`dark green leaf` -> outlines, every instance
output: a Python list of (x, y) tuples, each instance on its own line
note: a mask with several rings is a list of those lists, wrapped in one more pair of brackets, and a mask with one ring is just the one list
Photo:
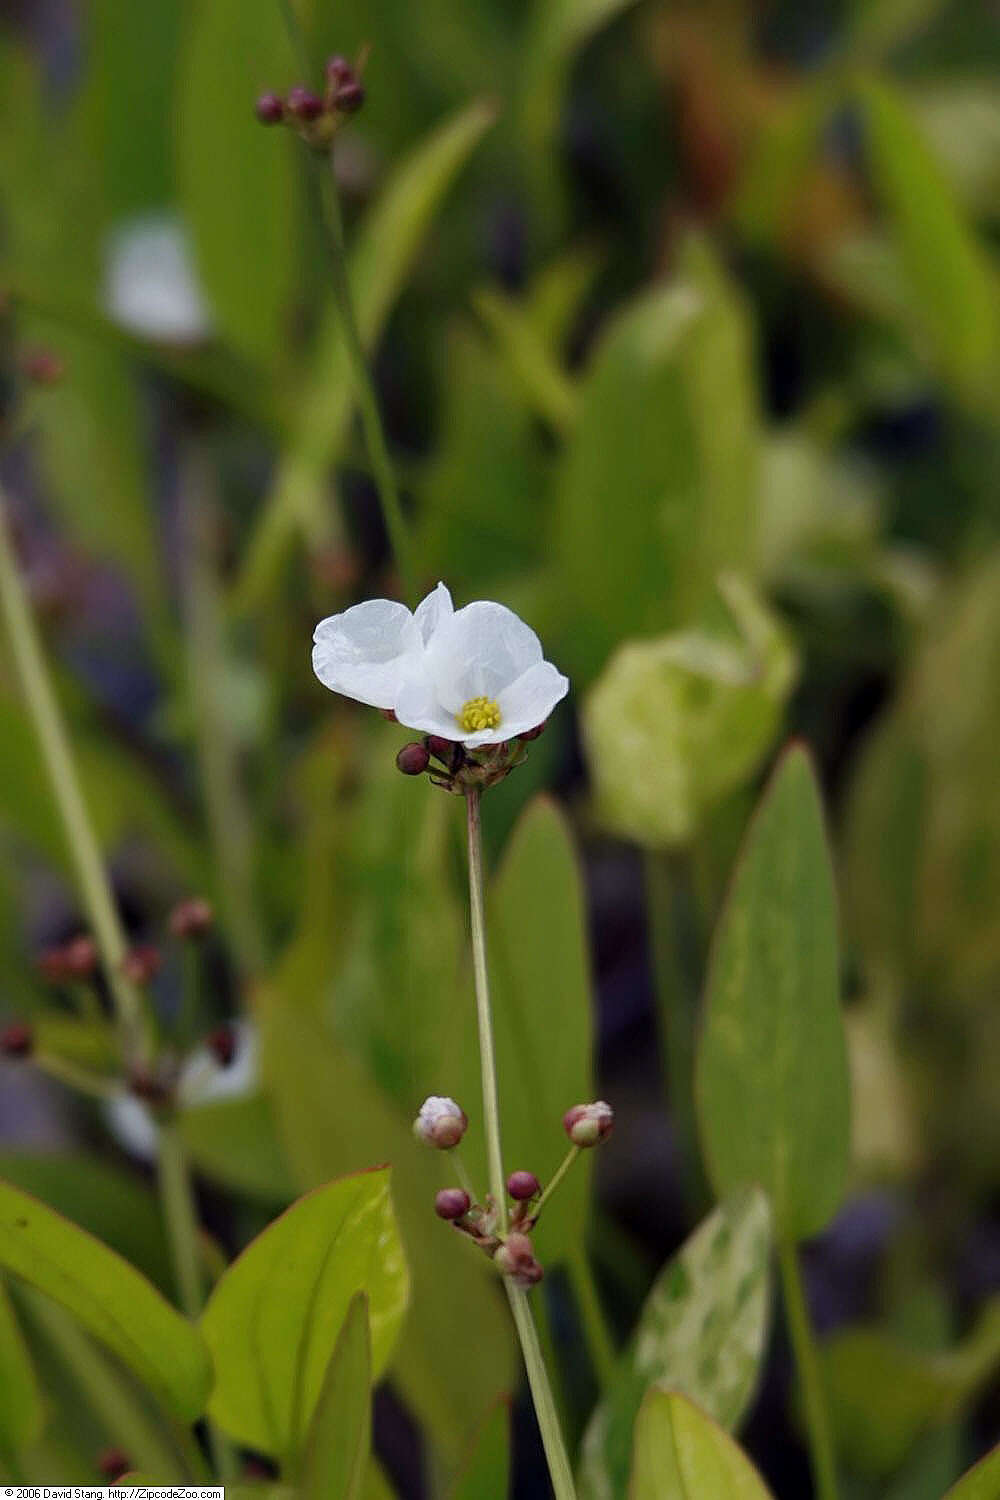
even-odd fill
[(364, 1293), (354, 1294), (326, 1371), (307, 1438), (299, 1486), (300, 1500), (363, 1500), (371, 1440), (371, 1355), (368, 1324), (368, 1303)]
[(1000, 1491), (1000, 1446), (997, 1446), (983, 1459), (963, 1476), (961, 1480), (947, 1492), (943, 1500), (995, 1500)]
[(28, 1348), (3, 1284), (0, 1278), (0, 1390), (3, 1394), (0, 1403), (0, 1464), (6, 1456), (15, 1455), (35, 1442), (40, 1434), (43, 1422), (42, 1396)]
[(497, 1405), (478, 1433), (472, 1451), (464, 1463), (449, 1500), (508, 1500), (510, 1469), (510, 1406), (505, 1400)]

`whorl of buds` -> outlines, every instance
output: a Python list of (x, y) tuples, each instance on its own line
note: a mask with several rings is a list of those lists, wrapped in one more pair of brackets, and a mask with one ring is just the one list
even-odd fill
[(539, 1181), (535, 1175), (529, 1171), (520, 1170), (512, 1173), (509, 1177), (507, 1183), (507, 1189), (510, 1196), (514, 1201), (521, 1202), (527, 1201), (539, 1195), (541, 1190)]
[(322, 98), (312, 90), (302, 85), (297, 85), (289, 90), (286, 102), (287, 111), (297, 119), (306, 122), (315, 121), (323, 112), (324, 106)]
[(404, 774), (410, 776), (420, 775), (427, 770), (430, 760), (429, 752), (425, 746), (417, 742), (412, 742), (402, 747), (396, 757), (396, 766)]
[(137, 945), (127, 952), (121, 961), (121, 971), (125, 978), (138, 985), (148, 984), (159, 971), (162, 965), (162, 954), (154, 945)]
[(34, 1044), (34, 1033), (30, 1025), (24, 1022), (14, 1021), (6, 1024), (0, 1031), (0, 1055), (14, 1059), (25, 1058), (31, 1054)]
[(258, 121), (269, 126), (287, 122), (299, 128), (299, 133), (310, 144), (317, 147), (329, 146), (341, 117), (357, 112), (365, 101), (365, 90), (359, 74), (361, 63), (356, 67), (339, 55), (328, 59), (325, 70), (325, 88), (322, 96), (304, 84), (294, 85), (284, 98), (271, 90), (259, 96), (254, 105)]
[(528, 1236), (514, 1229), (496, 1251), (494, 1257), (495, 1264), (503, 1274), (511, 1277), (519, 1285), (527, 1287), (537, 1284), (543, 1277), (543, 1269), (535, 1257), (532, 1243)]
[(456, 1146), (465, 1134), (468, 1122), (465, 1113), (455, 1101), (447, 1097), (430, 1096), (423, 1103), (413, 1125), (413, 1132), (418, 1140), (436, 1149), (447, 1150)]
[(595, 1146), (605, 1139), (612, 1131), (614, 1123), (614, 1111), (604, 1100), (591, 1103), (574, 1106), (564, 1114), (563, 1124), (567, 1135), (574, 1145), (581, 1148), (587, 1148)]
[(442, 1219), (448, 1221), (458, 1220), (468, 1213), (471, 1206), (471, 1201), (467, 1192), (458, 1188), (447, 1188), (438, 1192), (435, 1199), (435, 1213)]
[(204, 935), (213, 926), (214, 912), (209, 902), (199, 896), (180, 901), (172, 910), (169, 917), (169, 930), (174, 937), (181, 939), (198, 938)]

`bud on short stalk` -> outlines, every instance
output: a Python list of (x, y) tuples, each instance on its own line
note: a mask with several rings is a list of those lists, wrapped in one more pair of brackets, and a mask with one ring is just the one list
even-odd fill
[(614, 1123), (614, 1112), (605, 1101), (596, 1101), (592, 1103), (577, 1105), (566, 1112), (563, 1121), (564, 1129), (571, 1142), (576, 1146), (583, 1149), (595, 1146), (605, 1139), (611, 1133)]
[(471, 1201), (467, 1192), (458, 1188), (448, 1188), (438, 1192), (435, 1199), (435, 1211), (440, 1218), (447, 1221), (455, 1221), (462, 1218), (470, 1211)]
[(465, 1113), (455, 1101), (445, 1096), (430, 1096), (424, 1102), (413, 1124), (414, 1136), (426, 1145), (443, 1150), (453, 1149), (460, 1142), (466, 1131), (468, 1122)]

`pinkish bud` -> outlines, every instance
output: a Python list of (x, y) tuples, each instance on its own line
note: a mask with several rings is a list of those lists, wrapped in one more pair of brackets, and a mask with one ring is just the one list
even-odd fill
[(255, 107), (255, 111), (257, 118), (262, 124), (269, 125), (280, 123), (284, 118), (285, 106), (281, 96), (273, 92), (266, 92), (257, 99)]
[(50, 386), (58, 383), (65, 375), (65, 361), (51, 350), (44, 349), (26, 351), (21, 357), (20, 362), (21, 369), (26, 379), (37, 385)]
[(422, 774), (427, 769), (430, 759), (428, 751), (423, 744), (413, 742), (402, 747), (396, 757), (397, 768), (405, 775), (414, 776)]
[(65, 944), (48, 948), (41, 953), (36, 960), (36, 966), (41, 977), (49, 983), (56, 984), (64, 983), (71, 977), (67, 962), (66, 949)]
[(471, 1206), (471, 1201), (467, 1192), (457, 1188), (448, 1188), (438, 1192), (435, 1199), (435, 1211), (440, 1218), (447, 1221), (454, 1221), (464, 1216), (469, 1210)]
[(508, 1193), (513, 1200), (520, 1202), (527, 1201), (539, 1194), (541, 1190), (537, 1177), (531, 1172), (524, 1170), (512, 1172), (507, 1181)]
[(328, 81), (332, 84), (341, 84), (355, 77), (353, 67), (343, 56), (335, 55), (329, 58), (325, 66), (325, 70)]
[(301, 85), (297, 85), (290, 90), (287, 97), (287, 110), (296, 118), (305, 122), (315, 121), (323, 112), (323, 101), (315, 92)]
[(533, 1260), (514, 1273), (514, 1280), (520, 1286), (526, 1288), (536, 1285), (544, 1278), (543, 1268), (537, 1260)]
[(418, 1140), (437, 1149), (446, 1150), (455, 1147), (465, 1134), (468, 1122), (465, 1113), (455, 1101), (447, 1097), (430, 1096), (424, 1102), (413, 1125), (414, 1134)]
[(209, 902), (199, 896), (180, 901), (170, 913), (169, 928), (172, 935), (180, 939), (197, 938), (202, 936), (212, 927), (214, 919), (213, 909)]
[(105, 1448), (99, 1455), (95, 1464), (100, 1474), (111, 1482), (116, 1482), (131, 1469), (131, 1460), (124, 1450), (116, 1446)]
[(430, 754), (449, 763), (458, 743), (438, 735), (427, 735), (423, 741)]
[(31, 1054), (34, 1044), (34, 1035), (32, 1027), (26, 1022), (15, 1021), (7, 1024), (0, 1031), (0, 1055), (14, 1059), (25, 1058)]
[(575, 1106), (566, 1112), (563, 1122), (566, 1133), (573, 1144), (581, 1148), (593, 1147), (601, 1142), (610, 1134), (614, 1124), (614, 1112), (605, 1101), (597, 1101), (589, 1104)]
[(121, 973), (134, 984), (144, 985), (150, 982), (160, 970), (162, 963), (162, 957), (159, 950), (152, 945), (137, 945), (126, 953), (121, 963)]
[(99, 958), (97, 945), (89, 935), (81, 935), (68, 942), (63, 950), (64, 963), (68, 977), (75, 979), (86, 979), (92, 977), (97, 970)]
[(535, 1262), (533, 1246), (529, 1237), (520, 1231), (512, 1230), (496, 1251), (494, 1259), (499, 1270), (505, 1275), (517, 1275)]
[(334, 93), (333, 102), (335, 108), (341, 112), (351, 114), (357, 112), (363, 105), (365, 98), (365, 89), (358, 79), (352, 78), (338, 85)]

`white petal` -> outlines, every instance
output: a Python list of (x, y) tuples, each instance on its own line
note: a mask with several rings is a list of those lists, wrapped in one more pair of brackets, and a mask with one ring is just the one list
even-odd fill
[(501, 730), (503, 737), (509, 737), (537, 727), (547, 719), (556, 705), (568, 693), (569, 681), (550, 662), (542, 661), (533, 666), (499, 695), (498, 704), (501, 715)]
[(313, 668), (318, 678), (330, 689), (372, 706), (382, 708), (392, 707), (408, 670), (412, 670), (419, 649), (413, 643), (412, 614), (403, 604), (387, 600), (369, 600), (321, 621), (314, 631)]
[(426, 664), (442, 707), (457, 714), (469, 699), (480, 696), (496, 699), (501, 692), (542, 659), (542, 649), (537, 635), (510, 609), (489, 601), (479, 601), (466, 606), (441, 623), (427, 647)]
[(455, 611), (449, 589), (440, 581), (436, 588), (421, 601), (414, 613), (414, 621), (419, 630), (422, 644), (426, 645), (441, 623), (452, 616)]
[(455, 741), (461, 739), (462, 735), (454, 715), (440, 704), (432, 685), (426, 677), (416, 674), (408, 678), (392, 705), (399, 723), (407, 727)]
[(114, 231), (108, 244), (104, 300), (107, 311), (122, 326), (144, 337), (184, 343), (202, 339), (211, 332), (210, 318), (199, 287), (184, 225), (169, 216), (133, 218)]

